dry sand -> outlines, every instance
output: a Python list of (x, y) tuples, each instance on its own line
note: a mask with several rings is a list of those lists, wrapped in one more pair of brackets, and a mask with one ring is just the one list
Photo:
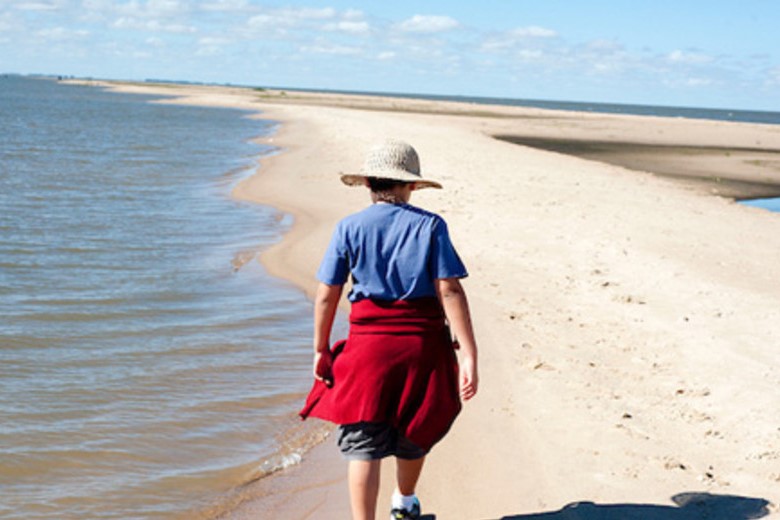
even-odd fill
[[(776, 151), (780, 149), (780, 126), (591, 114), (336, 95), (313, 95), (199, 87), (168, 88), (161, 92), (187, 96), (177, 102), (256, 108), (283, 125), (272, 141), (283, 152), (264, 160), (256, 175), (236, 187), (235, 196), (272, 205), (295, 215), (295, 225), (283, 242), (266, 252), (262, 261), (271, 272), (293, 281), (310, 294), (314, 287), (313, 275), (336, 220), (367, 205), (365, 190), (342, 187), (336, 174), (358, 168), (369, 145), (388, 136), (406, 139), (420, 151), (424, 175), (442, 180), (446, 190), (416, 192), (412, 202), (443, 215), (471, 275), (464, 283), (471, 302), (481, 354), (482, 391), (465, 409), (450, 435), (432, 452), (419, 489), (425, 510), (439, 520), (516, 519), (756, 519), (764, 508), (778, 518), (780, 485), (780, 215), (740, 205), (716, 195), (706, 165), (715, 165), (739, 180), (775, 189), (780, 183)], [(248, 500), (228, 518), (348, 518), (344, 464), (329, 441), (309, 454), (299, 466), (253, 485)], [(495, 134), (529, 139), (632, 143), (642, 154), (623, 147), (623, 164), (641, 170), (666, 161), (703, 180), (677, 182), (615, 165), (497, 140)], [(392, 465), (386, 463), (379, 511), (385, 510), (392, 487)], [(696, 148), (695, 167), (663, 151)], [(728, 193), (744, 197), (746, 185), (736, 183)], [(648, 154), (647, 145), (665, 145)]]

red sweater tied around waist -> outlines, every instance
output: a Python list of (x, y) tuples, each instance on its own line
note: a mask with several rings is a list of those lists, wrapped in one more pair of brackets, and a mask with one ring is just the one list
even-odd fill
[(333, 383), (331, 388), (316, 380), (299, 415), (304, 419), (310, 416), (341, 424), (361, 422), (380, 422), (392, 425), (401, 435), (427, 451), (446, 434), (461, 408), (458, 392), (457, 360), (440, 303), (436, 298), (423, 298), (414, 300), (380, 301), (367, 299), (352, 303), (349, 337), (333, 345)]

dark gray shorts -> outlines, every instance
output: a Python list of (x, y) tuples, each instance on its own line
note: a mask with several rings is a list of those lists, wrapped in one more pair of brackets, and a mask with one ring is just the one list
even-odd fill
[(424, 457), (428, 453), (399, 434), (396, 429), (385, 423), (361, 422), (338, 426), (336, 438), (337, 444), (344, 457), (349, 460), (373, 460), (393, 456), (403, 459), (412, 460)]

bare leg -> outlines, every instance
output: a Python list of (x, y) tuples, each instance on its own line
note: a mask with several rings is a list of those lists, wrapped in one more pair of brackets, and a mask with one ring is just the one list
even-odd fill
[(411, 495), (415, 493), (416, 486), (422, 470), (425, 459), (425, 456), (417, 459), (409, 460), (397, 458), (397, 470), (396, 474), (397, 482), (397, 491), (403, 495)]
[(349, 462), (348, 471), (348, 479), (353, 520), (375, 520), (377, 499), (379, 490), (381, 459), (367, 461), (357, 460), (353, 460)]

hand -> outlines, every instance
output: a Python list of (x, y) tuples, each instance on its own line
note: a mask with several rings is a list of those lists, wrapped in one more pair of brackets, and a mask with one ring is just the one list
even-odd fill
[(333, 375), (332, 373), (333, 357), (331, 352), (328, 348), (322, 351), (314, 354), (313, 372), (315, 380), (322, 381), (328, 387), (332, 386), (333, 382)]
[(464, 356), (460, 363), (459, 378), (460, 376), (460, 396), (464, 401), (468, 401), (476, 395), (478, 388), (478, 373), (476, 361), (475, 359), (469, 356)]

